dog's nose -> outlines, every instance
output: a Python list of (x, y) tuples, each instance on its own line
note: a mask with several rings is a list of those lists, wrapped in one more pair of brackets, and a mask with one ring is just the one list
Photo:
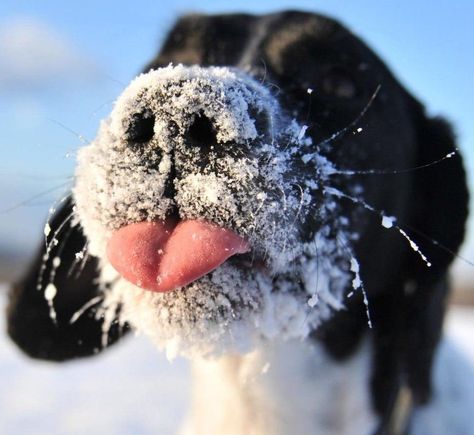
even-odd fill
[(179, 148), (179, 152), (187, 158), (191, 156), (204, 155), (214, 150), (220, 156), (229, 146), (219, 147), (224, 144), (239, 145), (247, 145), (256, 141), (266, 140), (270, 135), (269, 119), (273, 120), (280, 119), (280, 108), (267, 89), (244, 72), (236, 69), (190, 67), (179, 66), (157, 69), (138, 77), (116, 102), (110, 121), (110, 130), (116, 138), (123, 140), (129, 148), (147, 151), (146, 156), (150, 155), (152, 148), (173, 154)]

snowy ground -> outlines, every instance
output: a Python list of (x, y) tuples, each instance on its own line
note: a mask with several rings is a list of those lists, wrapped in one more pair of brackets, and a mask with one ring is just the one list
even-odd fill
[[(153, 434), (167, 435), (175, 433), (185, 414), (188, 404), (190, 377), (186, 362), (178, 359), (171, 364), (144, 338), (130, 338), (100, 357), (60, 365), (28, 360), (13, 346), (5, 335), (0, 334), (0, 431), (2, 435), (27, 434), (86, 434), (90, 435)], [(472, 373), (474, 365), (474, 308), (454, 308), (448, 317), (447, 331), (453, 346), (442, 347), (441, 354), (451, 354), (456, 347), (465, 354), (467, 364), (463, 365)], [(2, 306), (5, 300), (1, 297)]]
[[(187, 365), (184, 360), (176, 360), (171, 364), (146, 339), (138, 337), (129, 338), (109, 351), (97, 357), (66, 364), (56, 364), (30, 360), (23, 356), (2, 332), (0, 338), (0, 435), (81, 434), (95, 435), (148, 434), (166, 435), (175, 433), (185, 414), (190, 383)], [(2, 294), (0, 299), (2, 307), (5, 299)]]

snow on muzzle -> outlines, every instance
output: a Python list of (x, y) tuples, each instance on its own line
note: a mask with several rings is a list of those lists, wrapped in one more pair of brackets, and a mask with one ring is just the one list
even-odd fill
[(119, 229), (112, 236), (107, 245), (107, 256), (112, 265), (122, 277), (141, 288), (157, 292), (167, 292), (186, 285), (209, 273), (218, 267), (231, 256), (249, 251), (250, 245), (246, 240), (231, 230), (220, 227), (210, 222), (199, 220), (187, 220), (179, 221), (175, 219), (169, 218), (164, 221), (141, 222), (130, 224)]

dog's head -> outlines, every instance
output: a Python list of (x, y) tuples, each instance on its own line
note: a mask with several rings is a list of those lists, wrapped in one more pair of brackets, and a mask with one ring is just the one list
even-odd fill
[(100, 259), (101, 279), (106, 294), (103, 309), (115, 311), (120, 307), (120, 320), (151, 336), (160, 344), (189, 353), (204, 353), (238, 347), (245, 350), (258, 337), (304, 337), (328, 316), (330, 308), (340, 309), (349, 274), (351, 251), (343, 252), (337, 239), (348, 240), (347, 223), (333, 199), (322, 194), (334, 169), (305, 134), (306, 128), (285, 112), (267, 87), (239, 69), (177, 65), (153, 70), (136, 78), (119, 98), (109, 118), (103, 122), (96, 140), (80, 151), (74, 191), (76, 221), (85, 231), (89, 253)]
[[(400, 366), (406, 369), (410, 383), (426, 394), (432, 355), (441, 329), (446, 271), (451, 259), (439, 246), (455, 252), (462, 240), (467, 209), (467, 194), (461, 158), (457, 155), (438, 165), (428, 165), (456, 150), (450, 128), (441, 118), (428, 119), (421, 104), (410, 96), (369, 48), (337, 22), (314, 14), (289, 12), (258, 17), (245, 15), (183, 17), (172, 30), (156, 60), (120, 95), (110, 116), (103, 122), (95, 140), (80, 151), (73, 196), (48, 224), (49, 242), (25, 280), (14, 288), (9, 310), (9, 333), (32, 355), (60, 359), (93, 353), (122, 334), (126, 324), (141, 330), (170, 351), (205, 354), (238, 348), (246, 350), (259, 339), (316, 336), (336, 358), (350, 355), (368, 327), (364, 286), (374, 326), (374, 383), (381, 382), (380, 395), (387, 398), (387, 382), (398, 383)], [(79, 260), (83, 274), (72, 280), (70, 271)], [(48, 314), (54, 313), (56, 326)]]

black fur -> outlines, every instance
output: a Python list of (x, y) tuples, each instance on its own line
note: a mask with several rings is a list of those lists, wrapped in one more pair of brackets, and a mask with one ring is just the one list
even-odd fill
[[(57, 314), (57, 323), (52, 322), (49, 312), (49, 308), (42, 291), (37, 290), (38, 282), (44, 287), (50, 275), (52, 267), (51, 261), (47, 261), (42, 280), (38, 281), (39, 273), (45, 249), (44, 243), (24, 279), (12, 287), (7, 312), (8, 334), (30, 357), (59, 361), (92, 355), (102, 350), (102, 320), (95, 318), (93, 310), (87, 310), (75, 323), (70, 323), (72, 316), (89, 301), (99, 295), (95, 280), (97, 275), (97, 261), (93, 257), (87, 260), (82, 271), (78, 277), (76, 253), (81, 251), (85, 244), (85, 238), (77, 226), (71, 227), (69, 220), (62, 228), (59, 239), (64, 238), (65, 249), (61, 248), (62, 243), (52, 250), (53, 257), (61, 249), (61, 264), (57, 271), (55, 281), (59, 290), (54, 303)], [(68, 200), (50, 222), (53, 233), (72, 213), (72, 204)], [(107, 339), (110, 344), (114, 343), (124, 331), (114, 324), (109, 333)]]
[[(173, 63), (250, 67), (251, 73), (274, 88), (283, 108), (309, 127), (308, 132), (326, 155), (342, 169), (404, 169), (433, 162), (456, 148), (450, 125), (444, 119), (427, 117), (423, 107), (397, 81), (378, 57), (359, 39), (337, 22), (317, 15), (291, 11), (266, 16), (236, 15), (210, 16), (192, 15), (181, 18), (170, 32), (160, 53), (145, 70)], [(428, 402), (431, 391), (431, 366), (441, 330), (449, 284), (447, 269), (453, 258), (441, 245), (456, 253), (463, 238), (468, 196), (461, 157), (457, 155), (446, 161), (428, 168), (396, 174), (339, 176), (335, 183), (347, 193), (356, 185), (362, 185), (365, 200), (388, 215), (393, 215), (430, 260), (432, 267), (428, 268), (398, 233), (381, 228), (379, 216), (371, 214), (342, 198), (347, 215), (351, 215), (361, 236), (355, 247), (369, 299), (374, 328), (369, 332), (364, 307), (359, 297), (348, 300), (348, 309), (336, 313), (332, 319), (313, 334), (336, 360), (343, 360), (354, 352), (362, 337), (370, 334), (374, 344), (372, 380), (371, 384), (374, 407), (381, 415), (388, 412), (400, 385), (408, 385), (417, 403)], [(92, 258), (78, 279), (71, 279), (67, 272), (74, 259), (72, 254), (81, 249), (85, 241), (77, 228), (72, 228), (56, 280), (59, 291), (57, 301), (58, 325), (52, 325), (44, 299), (35, 287), (42, 251), (24, 281), (12, 287), (8, 312), (9, 334), (30, 356), (58, 360), (94, 354), (100, 346), (100, 322), (90, 313), (73, 325), (67, 324), (71, 314), (98, 292), (94, 282), (96, 264)], [(377, 94), (357, 125), (325, 145), (325, 139), (349, 126), (363, 111), (380, 86)], [(53, 232), (67, 213), (68, 204), (52, 221)], [(123, 331), (114, 330), (109, 342), (114, 341)], [(358, 134), (352, 134), (358, 126), (364, 129)], [(308, 88), (315, 89), (310, 97)], [(414, 230), (421, 230), (428, 238)]]

